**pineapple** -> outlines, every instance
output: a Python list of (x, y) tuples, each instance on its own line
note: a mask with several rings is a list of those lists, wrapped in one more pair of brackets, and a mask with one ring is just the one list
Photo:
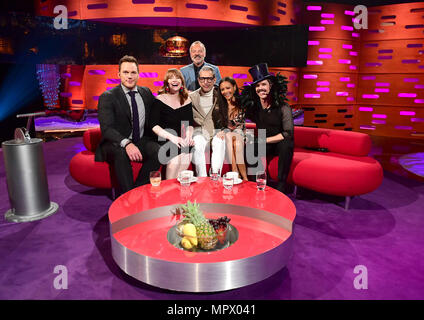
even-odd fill
[(208, 220), (205, 220), (207, 221), (201, 223), (196, 229), (199, 238), (198, 241), (202, 249), (213, 249), (216, 245), (217, 241), (217, 237), (216, 233), (214, 229), (210, 224)]
[(202, 249), (213, 249), (217, 242), (217, 238), (216, 233), (213, 227), (208, 220), (203, 214), (196, 202), (192, 203), (188, 200), (187, 205), (182, 205), (183, 213), (184, 216), (183, 223), (191, 223), (195, 226), (199, 244)]

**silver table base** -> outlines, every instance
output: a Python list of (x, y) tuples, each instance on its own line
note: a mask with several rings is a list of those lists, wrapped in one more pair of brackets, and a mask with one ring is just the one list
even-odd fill
[[(187, 263), (170, 261), (165, 258), (159, 259), (140, 254), (126, 247), (115, 238), (115, 233), (142, 222), (161, 217), (168, 216), (173, 206), (166, 206), (152, 209), (132, 215), (110, 224), (111, 246), (113, 259), (124, 272), (136, 279), (150, 285), (170, 290), (188, 292), (212, 292), (229, 290), (249, 285), (263, 280), (271, 276), (286, 266), (292, 255), (293, 239), (293, 233), (283, 242), (272, 249), (263, 253), (241, 259), (228, 260), (220, 262), (200, 263)], [(228, 204), (213, 204), (199, 203), (201, 210), (212, 212), (220, 212), (224, 214), (236, 214), (254, 218), (271, 223), (292, 232), (294, 223), (282, 217), (260, 209)]]
[(10, 222), (27, 222), (39, 220), (47, 217), (54, 214), (58, 209), (59, 208), (58, 204), (54, 202), (50, 202), (50, 207), (46, 210), (41, 212), (35, 213), (37, 214), (27, 216), (19, 215), (14, 213), (15, 210), (13, 209), (8, 210), (5, 214), (5, 219)]

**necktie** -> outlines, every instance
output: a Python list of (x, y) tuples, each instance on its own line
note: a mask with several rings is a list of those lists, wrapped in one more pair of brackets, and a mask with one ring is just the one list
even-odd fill
[(198, 81), (198, 69), (196, 69), (195, 72), (195, 88), (196, 90), (200, 88), (200, 85)]
[(194, 66), (195, 72), (195, 88), (198, 89), (200, 88), (200, 85), (198, 81), (198, 77), (200, 69), (205, 65), (203, 64), (202, 66), (198, 67)]
[(136, 92), (135, 91), (131, 91), (127, 93), (129, 94), (131, 98), (132, 116), (132, 123), (133, 127), (132, 136), (132, 140), (135, 144), (136, 143), (140, 140), (140, 133), (139, 120), (139, 116), (138, 109), (135, 97)]

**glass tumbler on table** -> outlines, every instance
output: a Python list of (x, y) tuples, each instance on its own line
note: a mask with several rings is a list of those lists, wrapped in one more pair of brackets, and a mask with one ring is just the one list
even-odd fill
[(161, 172), (159, 171), (153, 171), (151, 172), (150, 173), (150, 182), (152, 185), (153, 186), (159, 186), (161, 182)]
[(257, 191), (258, 190), (262, 191), (265, 190), (266, 185), (267, 181), (267, 176), (265, 171), (258, 171), (256, 174)]
[(188, 173), (184, 171), (180, 173), (179, 178), (179, 179), (181, 186), (185, 187), (190, 186), (191, 181), (192, 177), (192, 176), (189, 171)]
[(224, 188), (228, 190), (231, 190), (233, 187), (234, 182), (234, 178), (232, 176), (224, 175), (222, 180)]
[(212, 165), (209, 171), (210, 175), (210, 179), (213, 181), (217, 181), (221, 175), (221, 170), (218, 168), (212, 168)]

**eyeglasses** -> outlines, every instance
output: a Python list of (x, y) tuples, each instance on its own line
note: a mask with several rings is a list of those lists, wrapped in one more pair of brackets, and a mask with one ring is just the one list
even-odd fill
[(199, 77), (198, 80), (203, 82), (204, 81), (212, 82), (215, 78), (216, 77)]

